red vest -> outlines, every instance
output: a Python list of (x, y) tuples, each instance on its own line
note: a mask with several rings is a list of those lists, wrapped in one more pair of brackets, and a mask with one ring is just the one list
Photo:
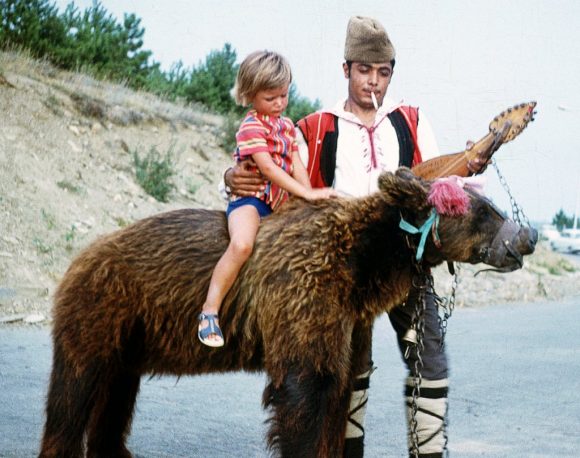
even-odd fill
[[(307, 142), (309, 153), (307, 168), (312, 186), (318, 188), (332, 185), (336, 160), (336, 145), (338, 133), (337, 116), (327, 112), (315, 112), (298, 121), (297, 125)], [(411, 167), (421, 162), (422, 159), (417, 140), (418, 108), (409, 106), (401, 106), (388, 115), (396, 131), (399, 142), (400, 163)], [(405, 135), (409, 135), (413, 145), (412, 156), (405, 160), (403, 148)], [(402, 117), (403, 123), (396, 121)]]

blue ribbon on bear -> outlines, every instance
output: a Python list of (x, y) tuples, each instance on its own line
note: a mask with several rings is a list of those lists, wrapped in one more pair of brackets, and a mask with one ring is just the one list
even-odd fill
[(429, 217), (419, 229), (409, 223), (401, 216), (401, 220), (399, 226), (403, 230), (411, 234), (421, 234), (420, 242), (417, 249), (416, 258), (417, 262), (421, 260), (424, 250), (427, 237), (429, 233), (434, 226), (434, 238), (435, 236), (437, 241), (439, 238), (437, 231), (438, 226), (439, 222), (439, 215), (433, 207)]

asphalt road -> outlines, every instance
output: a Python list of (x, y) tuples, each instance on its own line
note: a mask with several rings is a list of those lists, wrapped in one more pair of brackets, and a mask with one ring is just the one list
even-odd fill
[[(457, 310), (450, 321), (447, 341), (451, 367), (449, 452), (454, 457), (579, 457), (580, 450), (580, 297), (561, 303), (523, 304)], [(261, 392), (266, 382), (263, 375), (237, 373), (228, 375), (143, 380), (129, 446), (137, 457), (264, 457), (268, 454), (264, 447), (265, 416), (260, 407)], [(0, 326), (0, 457), (31, 457), (37, 454), (43, 421), (43, 404), (51, 361), (49, 330), (45, 327), (24, 327)], [(370, 403), (367, 418), (366, 457), (404, 457), (406, 453), (402, 391), (402, 382), (405, 375), (388, 319), (381, 318), (375, 328), (374, 358), (377, 368), (371, 380)]]

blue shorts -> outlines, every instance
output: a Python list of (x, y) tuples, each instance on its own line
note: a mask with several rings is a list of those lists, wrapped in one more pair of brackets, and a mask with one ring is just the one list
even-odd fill
[(250, 205), (256, 208), (260, 217), (263, 218), (271, 214), (272, 210), (269, 205), (262, 200), (255, 197), (242, 197), (230, 202), (229, 203), (226, 210), (226, 217), (229, 217), (230, 213), (234, 210), (242, 206)]

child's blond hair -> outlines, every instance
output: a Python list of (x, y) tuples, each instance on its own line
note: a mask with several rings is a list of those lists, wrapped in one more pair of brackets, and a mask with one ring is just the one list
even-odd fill
[(245, 106), (249, 105), (254, 97), (259, 91), (279, 88), (290, 84), (292, 80), (292, 75), (289, 63), (284, 57), (277, 53), (270, 51), (255, 51), (246, 57), (239, 68), (234, 89), (234, 95), (236, 102), (240, 105)]

